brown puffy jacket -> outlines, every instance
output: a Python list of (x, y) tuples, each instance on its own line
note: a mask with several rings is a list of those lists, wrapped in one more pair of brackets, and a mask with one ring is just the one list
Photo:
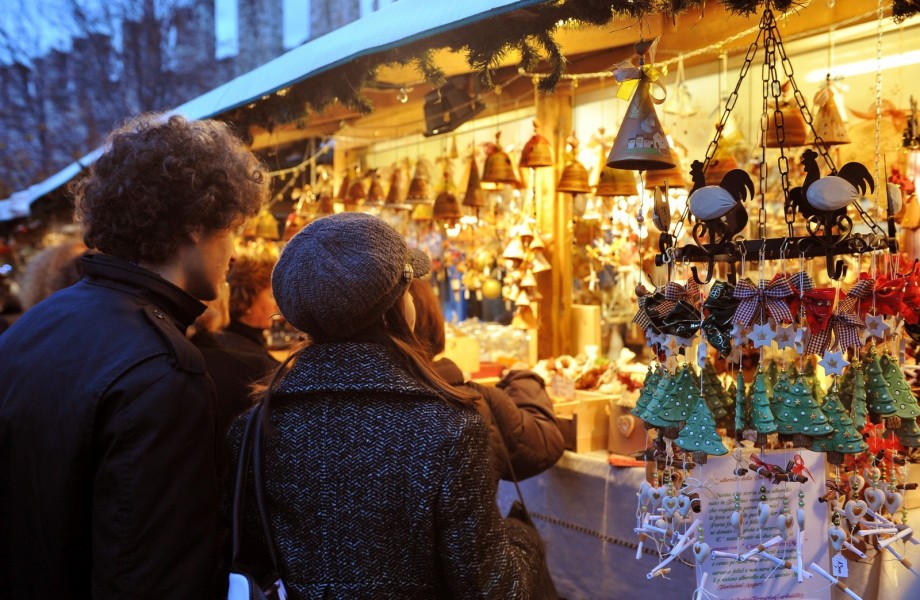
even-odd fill
[(476, 402), (476, 407), (490, 428), (493, 453), (492, 466), (496, 479), (512, 480), (506, 456), (510, 456), (515, 475), (519, 481), (541, 473), (555, 464), (564, 452), (564, 442), (542, 378), (537, 374), (527, 370), (511, 371), (494, 387), (465, 381), (462, 372), (457, 365), (445, 357), (435, 362), (436, 370), (447, 382), (456, 387), (463, 386), (481, 395), (481, 399)]

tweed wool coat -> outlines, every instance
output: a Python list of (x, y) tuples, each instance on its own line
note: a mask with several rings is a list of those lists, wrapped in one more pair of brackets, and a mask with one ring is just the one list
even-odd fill
[[(489, 462), (489, 429), (475, 409), (452, 406), (400, 367), (386, 348), (375, 343), (321, 343), (306, 349), (276, 389), (271, 401), (271, 432), (263, 444), (264, 486), (268, 513), (280, 562), (279, 571), (291, 600), (320, 598), (405, 599), (462, 598), (526, 599), (532, 596), (533, 580), (543, 560), (543, 548), (535, 531), (515, 521), (503, 521), (495, 502), (496, 488)], [(254, 502), (244, 503), (243, 548), (264, 549)], [(232, 425), (229, 436), (231, 459), (237, 460), (244, 417)]]

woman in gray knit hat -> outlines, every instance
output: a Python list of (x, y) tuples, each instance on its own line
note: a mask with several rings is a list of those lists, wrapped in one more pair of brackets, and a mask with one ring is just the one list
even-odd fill
[[(285, 319), (311, 339), (280, 372), (261, 399), (269, 417), (263, 445), (263, 482), (269, 520), (279, 560), (279, 573), (290, 598), (360, 598), (365, 599), (494, 598), (502, 600), (533, 597), (534, 577), (543, 561), (543, 550), (535, 531), (515, 521), (502, 520), (495, 502), (496, 489), (490, 465), (489, 429), (471, 404), (473, 397), (448, 385), (436, 374), (413, 332), (415, 313), (408, 287), (413, 278), (427, 274), (431, 263), (423, 253), (408, 248), (399, 234), (380, 219), (361, 213), (343, 213), (316, 220), (295, 236), (284, 249), (272, 275), (273, 293)], [(250, 501), (244, 508), (243, 549), (265, 547), (255, 508)], [(228, 436), (233, 460), (238, 457), (243, 421), (238, 419)]]

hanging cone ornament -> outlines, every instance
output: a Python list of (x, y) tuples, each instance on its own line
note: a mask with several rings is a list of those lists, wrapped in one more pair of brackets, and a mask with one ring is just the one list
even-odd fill
[(537, 168), (551, 166), (554, 164), (551, 145), (548, 140), (539, 133), (540, 127), (538, 120), (534, 119), (533, 122), (534, 133), (524, 146), (522, 150), (519, 165), (522, 168)]
[(367, 191), (364, 186), (363, 182), (359, 179), (355, 179), (349, 186), (346, 199), (344, 200), (346, 210), (356, 210), (358, 205), (367, 197)]
[(316, 214), (321, 216), (325, 215), (329, 215), (334, 212), (332, 196), (328, 193), (321, 193), (317, 201)]
[(817, 109), (813, 124), (814, 133), (809, 135), (809, 142), (815, 143), (815, 135), (819, 136), (823, 141), (825, 145), (837, 145), (850, 143), (845, 124), (835, 101), (835, 91), (832, 82), (828, 79), (824, 87), (817, 92), (814, 98), (813, 109)]
[(474, 155), (470, 160), (470, 167), (468, 181), (465, 194), (463, 200), (463, 205), (468, 207), (479, 208), (487, 206), (485, 194), (481, 187), (480, 176), (478, 166)]
[(390, 179), (390, 187), (387, 193), (385, 204), (386, 207), (396, 209), (406, 209), (410, 207), (404, 203), (404, 196), (405, 188), (402, 166), (396, 165)]
[(346, 172), (343, 177), (338, 192), (335, 197), (338, 200), (346, 201), (348, 198), (348, 193), (352, 183), (351, 173)]
[(579, 143), (573, 132), (566, 141), (571, 149), (569, 156), (569, 160), (563, 169), (556, 187), (556, 192), (563, 192), (575, 194), (583, 193), (587, 193), (591, 191), (591, 187), (588, 180), (588, 170), (577, 160), (577, 151)]
[(537, 328), (537, 321), (532, 306), (529, 305), (525, 306), (518, 306), (513, 317), (511, 325), (512, 327), (520, 329), (533, 329)]
[(525, 256), (525, 251), (519, 237), (514, 237), (509, 243), (502, 255), (503, 258), (509, 260), (517, 262), (522, 261)]
[(720, 136), (720, 142), (713, 155), (705, 174), (705, 180), (708, 185), (719, 185), (725, 175), (732, 170), (740, 168), (737, 161), (730, 151), (727, 144), (721, 143), (721, 133)]
[(256, 227), (256, 236), (269, 240), (276, 240), (280, 239), (279, 225), (278, 221), (268, 209), (263, 209), (258, 216), (258, 221)]
[(521, 279), (520, 287), (525, 288), (535, 288), (537, 285), (537, 283), (532, 270), (527, 270), (524, 274)]
[(462, 216), (462, 212), (457, 197), (449, 190), (452, 186), (449, 172), (445, 169), (443, 189), (437, 196), (434, 201), (432, 214), (435, 221), (446, 223), (453, 226)]
[(409, 185), (406, 201), (412, 204), (431, 201), (433, 194), (431, 189), (430, 176), (430, 171), (428, 163), (425, 159), (420, 158), (417, 162), (415, 171), (412, 179)]
[(496, 132), (495, 144), (489, 144), (487, 148), (487, 157), (485, 162), (481, 179), (482, 182), (513, 185), (519, 187), (520, 183), (516, 175), (510, 157), (502, 148), (500, 142), (501, 132)]
[[(652, 96), (650, 88), (652, 82), (664, 91), (660, 73), (653, 67), (643, 64), (641, 60), (638, 67), (627, 65), (615, 70), (614, 76), (621, 85), (618, 97), (629, 99), (628, 95), (634, 89), (627, 111), (606, 162), (606, 166), (620, 169), (650, 171), (675, 167), (676, 161), (653, 105), (663, 103), (665, 98), (657, 99)], [(635, 45), (637, 53), (641, 57), (651, 44), (641, 42)]]
[(551, 269), (551, 265), (542, 253), (543, 252), (536, 252), (532, 264), (531, 269), (533, 273), (539, 273), (547, 271)]
[(665, 187), (681, 189), (686, 189), (687, 185), (683, 169), (677, 154), (672, 152), (675, 163), (674, 167), (667, 169), (662, 169), (646, 172), (645, 189), (650, 190), (660, 187)]

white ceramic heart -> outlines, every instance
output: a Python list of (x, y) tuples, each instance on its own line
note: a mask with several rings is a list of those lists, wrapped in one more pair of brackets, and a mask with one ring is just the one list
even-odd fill
[(625, 437), (629, 437), (635, 429), (636, 425), (636, 418), (631, 415), (622, 415), (617, 418), (617, 428)]
[(844, 530), (838, 526), (832, 526), (828, 528), (828, 536), (831, 546), (836, 552), (840, 552), (847, 536)]
[(678, 510), (678, 501), (677, 497), (673, 496), (667, 496), (662, 499), (662, 506), (665, 512), (669, 517), (673, 517), (674, 513)]
[(849, 486), (853, 494), (858, 496), (863, 487), (865, 483), (865, 479), (861, 476), (857, 474), (853, 474), (849, 479)]
[(741, 511), (734, 511), (731, 516), (731, 524), (740, 534), (743, 527), (744, 520), (743, 515)]
[(868, 509), (866, 502), (862, 500), (848, 500), (844, 508), (844, 513), (851, 527), (855, 527), (863, 516), (864, 517)]
[(690, 510), (692, 505), (692, 501), (691, 498), (682, 494), (677, 497), (678, 503), (678, 512), (682, 517), (686, 517)]
[(645, 506), (649, 504), (652, 487), (648, 481), (643, 481), (641, 485), (638, 493), (639, 503), (640, 506)]
[(655, 508), (659, 506), (666, 493), (664, 487), (659, 486), (651, 488), (649, 496), (649, 501), (650, 507)]
[(789, 532), (791, 532), (794, 521), (794, 517), (790, 514), (778, 515), (776, 527), (779, 531), (780, 535), (788, 535)]
[(697, 542), (693, 544), (692, 549), (694, 556), (696, 559), (697, 564), (701, 564), (707, 560), (711, 554), (711, 549), (709, 545), (705, 542)]
[(759, 504), (758, 523), (761, 529), (765, 528), (771, 513), (771, 509), (769, 504), (763, 502)]
[(903, 501), (903, 497), (899, 492), (891, 491), (887, 491), (885, 494), (885, 507), (889, 514), (894, 515), (900, 508)]
[(886, 499), (885, 491), (879, 488), (870, 488), (865, 491), (864, 495), (866, 503), (873, 512), (878, 512), (884, 504)]

